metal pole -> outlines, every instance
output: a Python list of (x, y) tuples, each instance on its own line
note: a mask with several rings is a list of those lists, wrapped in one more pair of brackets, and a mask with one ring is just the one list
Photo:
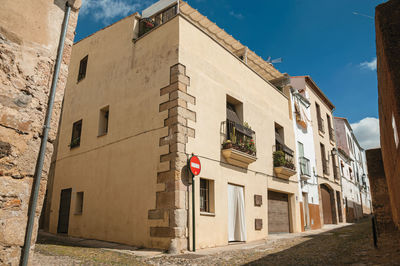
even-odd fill
[(377, 232), (376, 221), (375, 215), (373, 213), (372, 218), (372, 227), (373, 237), (374, 247), (377, 248), (378, 246)]
[(25, 236), (25, 240), (21, 265), (26, 266), (28, 262), (30, 249), (31, 245), (32, 234), (34, 223), (37, 204), (38, 194), (40, 187), (40, 183), (41, 179), (47, 144), (54, 101), (59, 73), (63, 55), (64, 45), (66, 35), (68, 26), (69, 19), (71, 8), (67, 1), (66, 5), (66, 9), (58, 48), (56, 62), (49, 97), (49, 99), (42, 139), (38, 158), (35, 170), (34, 183), (32, 201), (31, 205), (29, 209), (29, 214), (26, 234)]
[(193, 247), (193, 251), (196, 251), (195, 242), (195, 177), (192, 173), (192, 231)]

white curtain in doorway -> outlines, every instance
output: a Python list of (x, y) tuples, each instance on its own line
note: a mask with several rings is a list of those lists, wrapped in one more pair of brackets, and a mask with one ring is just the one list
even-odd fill
[(228, 233), (229, 241), (246, 241), (246, 232), (245, 217), (244, 198), (244, 194), (243, 187), (228, 184)]

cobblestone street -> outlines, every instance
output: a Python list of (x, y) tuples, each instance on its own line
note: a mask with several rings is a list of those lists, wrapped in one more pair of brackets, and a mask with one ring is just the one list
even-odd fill
[(69, 265), (73, 264), (108, 265), (323, 265), (343, 265), (347, 264), (360, 265), (400, 265), (400, 245), (399, 236), (391, 235), (381, 235), (379, 239), (379, 246), (377, 250), (373, 246), (370, 220), (364, 220), (360, 223), (341, 226), (328, 226), (321, 230), (298, 234), (282, 235), (273, 235), (265, 242), (251, 243), (211, 249), (201, 250), (195, 253), (188, 253), (177, 255), (170, 255), (156, 251), (151, 251), (135, 249), (120, 245), (108, 246), (103, 242), (90, 240), (80, 241), (50, 236), (40, 236), (36, 249), (34, 265)]

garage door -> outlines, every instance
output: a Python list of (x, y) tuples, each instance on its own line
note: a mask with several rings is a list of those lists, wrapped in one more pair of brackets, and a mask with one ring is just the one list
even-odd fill
[(289, 210), (288, 196), (287, 194), (270, 191), (268, 191), (268, 223), (269, 233), (290, 233)]

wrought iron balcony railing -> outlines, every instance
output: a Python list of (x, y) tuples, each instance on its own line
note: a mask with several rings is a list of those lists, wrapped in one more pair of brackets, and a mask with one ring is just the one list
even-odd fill
[(310, 168), (310, 160), (304, 157), (299, 157), (300, 170), (301, 174), (306, 176), (311, 177)]
[(333, 128), (329, 128), (329, 136), (330, 140), (334, 142), (335, 140), (335, 132)]
[(318, 127), (319, 131), (322, 131), (320, 132), (325, 133), (324, 121), (323, 118), (319, 117), (318, 120)]
[[(293, 150), (292, 150), (284, 144), (277, 142), (276, 141), (274, 156), (274, 167), (285, 166), (283, 167), (289, 168), (295, 170), (296, 168), (293, 162), (293, 157), (294, 153)], [(281, 157), (275, 153), (279, 151), (281, 151), (283, 154), (283, 158), (279, 158)]]
[(224, 139), (222, 144), (222, 148), (225, 149), (231, 148), (235, 149), (253, 156), (256, 156), (256, 136), (255, 132), (250, 128), (246, 126), (227, 119), (227, 120), (223, 122), (224, 133)]
[(323, 168), (323, 172), (325, 175), (329, 175), (330, 171), (329, 166), (329, 161), (325, 159), (323, 159), (322, 164)]
[(148, 18), (144, 18), (140, 20), (139, 25), (139, 34), (138, 38), (160, 25), (165, 23), (174, 17), (177, 13), (178, 8), (177, 5), (174, 5), (170, 7)]

